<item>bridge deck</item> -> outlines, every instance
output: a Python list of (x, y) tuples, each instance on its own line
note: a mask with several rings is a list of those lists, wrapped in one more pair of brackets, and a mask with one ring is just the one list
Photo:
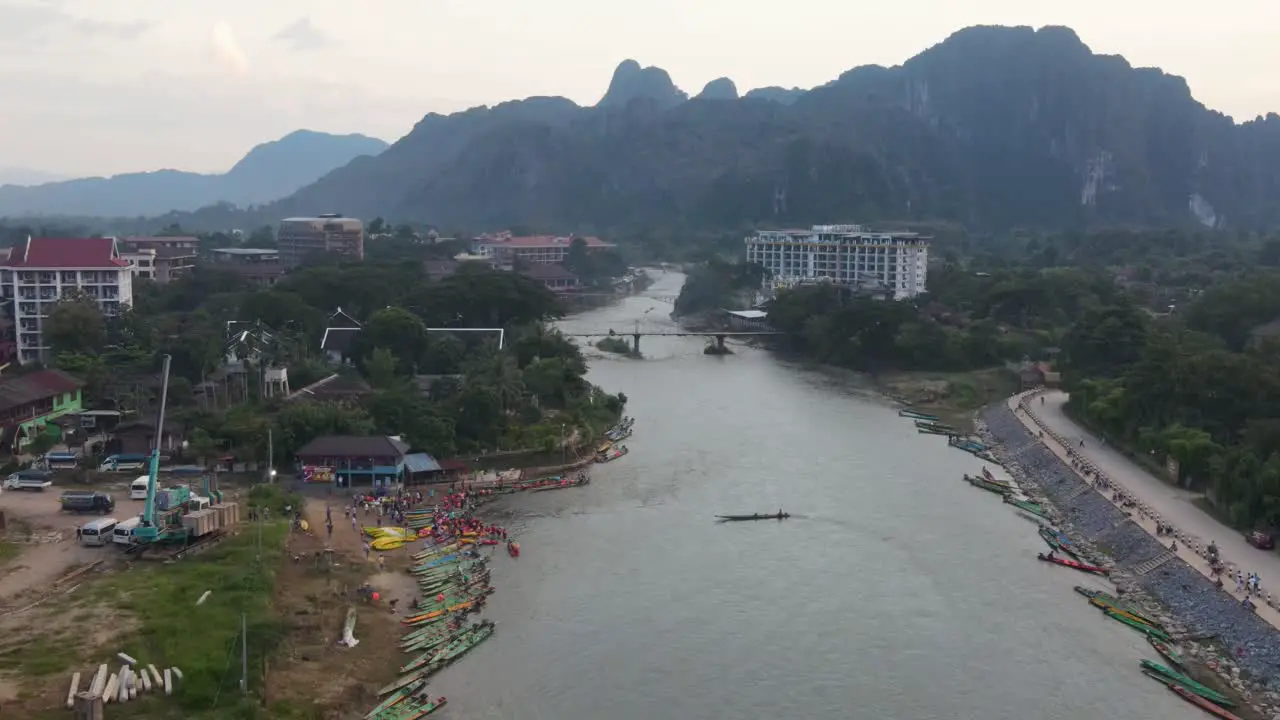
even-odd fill
[(564, 335), (570, 337), (596, 337), (613, 335), (622, 336), (678, 336), (682, 337), (689, 336), (724, 337), (745, 336), (769, 336), (785, 334), (778, 331), (653, 331), (608, 330), (597, 332), (565, 332)]

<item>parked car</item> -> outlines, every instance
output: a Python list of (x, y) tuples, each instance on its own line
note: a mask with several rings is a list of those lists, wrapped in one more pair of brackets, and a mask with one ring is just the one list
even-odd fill
[(1273, 550), (1275, 547), (1275, 538), (1271, 533), (1263, 531), (1253, 531), (1246, 538), (1250, 545), (1263, 550)]

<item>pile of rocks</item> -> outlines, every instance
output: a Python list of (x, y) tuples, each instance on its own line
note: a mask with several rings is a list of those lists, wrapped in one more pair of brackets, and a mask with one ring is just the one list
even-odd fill
[(1280, 713), (1280, 677), (1280, 633), (1188, 564), (1176, 557), (1139, 576), (1133, 569), (1166, 553), (1168, 549), (1131, 519), (1037, 439), (1003, 402), (983, 411), (980, 431), (1022, 488), (1050, 503), (1062, 531), (1094, 560), (1113, 569), (1111, 578), (1130, 600), (1138, 603), (1175, 634), (1214, 639), (1219, 651), (1208, 643), (1195, 643), (1196, 656), (1220, 671), (1226, 681), (1269, 714)]

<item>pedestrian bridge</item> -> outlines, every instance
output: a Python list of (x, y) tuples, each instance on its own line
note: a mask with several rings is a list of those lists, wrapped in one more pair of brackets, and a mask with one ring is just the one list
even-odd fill
[(712, 331), (695, 331), (676, 329), (638, 329), (618, 331), (613, 329), (594, 331), (562, 332), (566, 337), (594, 338), (617, 337), (631, 336), (633, 340), (633, 352), (640, 353), (640, 338), (648, 336), (687, 337), (708, 337), (715, 338), (717, 347), (723, 349), (725, 339), (729, 337), (752, 337), (775, 336), (786, 334), (781, 332), (770, 330)]

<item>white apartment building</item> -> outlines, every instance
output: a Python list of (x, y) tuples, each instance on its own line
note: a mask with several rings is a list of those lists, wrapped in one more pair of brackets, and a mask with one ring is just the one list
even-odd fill
[(747, 261), (760, 264), (771, 273), (766, 287), (774, 289), (809, 283), (828, 282), (856, 287), (882, 288), (895, 299), (909, 298), (926, 292), (928, 239), (915, 233), (889, 232), (871, 232), (858, 225), (816, 225), (806, 230), (762, 231), (745, 239)]
[(132, 265), (122, 258), (114, 238), (29, 238), (25, 244), (11, 249), (8, 256), (0, 259), (0, 293), (13, 305), (17, 359), (22, 363), (41, 360), (48, 347), (43, 334), (43, 325), (53, 304), (69, 290), (78, 289), (95, 299), (105, 315), (118, 314), (122, 307), (132, 303)]

